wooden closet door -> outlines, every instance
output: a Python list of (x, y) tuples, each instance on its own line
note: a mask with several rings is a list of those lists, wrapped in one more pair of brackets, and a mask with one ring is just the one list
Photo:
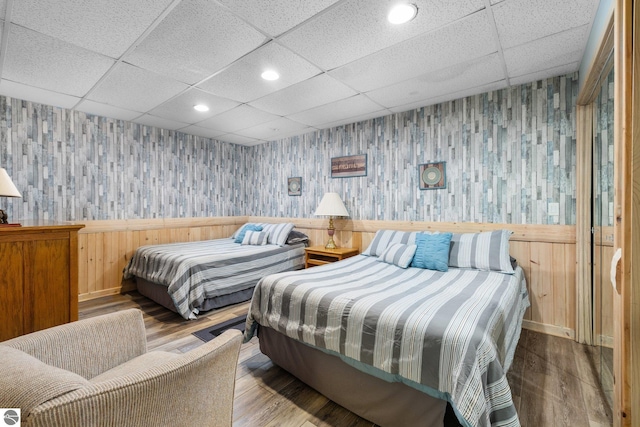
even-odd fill
[(24, 315), (23, 311), (24, 303), (23, 289), (24, 275), (22, 256), (22, 242), (0, 242), (0, 342), (21, 335), (24, 333)]

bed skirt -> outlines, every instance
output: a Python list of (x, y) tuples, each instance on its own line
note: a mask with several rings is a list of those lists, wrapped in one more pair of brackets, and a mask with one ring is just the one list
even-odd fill
[[(172, 311), (178, 313), (172, 298), (168, 294), (166, 286), (157, 284), (146, 280), (139, 277), (135, 277), (136, 286), (139, 293), (144, 296)], [(204, 300), (202, 307), (200, 308), (200, 312), (203, 312), (250, 300), (253, 293), (254, 287), (241, 290), (230, 294), (213, 297)]]
[(455, 426), (459, 425), (452, 411), (447, 411), (447, 402), (432, 397), (401, 383), (391, 383), (366, 374), (343, 362), (340, 358), (323, 352), (288, 337), (272, 329), (261, 325), (258, 329), (259, 345), (262, 352), (270, 358), (273, 362), (328, 398), (354, 413), (382, 427)]

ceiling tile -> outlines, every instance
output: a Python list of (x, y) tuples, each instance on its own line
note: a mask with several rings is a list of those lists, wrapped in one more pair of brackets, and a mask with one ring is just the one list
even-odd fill
[(292, 120), (311, 126), (315, 126), (330, 122), (361, 115), (381, 110), (381, 106), (372, 101), (364, 95), (357, 95), (352, 97), (334, 102), (299, 113), (288, 116)]
[[(272, 41), (242, 58), (224, 70), (197, 86), (214, 94), (241, 102), (247, 102), (257, 99), (291, 85), (302, 81), (319, 74), (321, 70), (287, 49)], [(260, 76), (266, 69), (276, 70), (280, 75), (280, 79), (273, 81), (263, 80)]]
[(241, 129), (245, 129), (266, 122), (277, 120), (279, 116), (271, 114), (247, 105), (243, 105), (198, 123), (198, 126), (219, 130), (225, 133), (231, 133)]
[(484, 0), (462, 0), (453, 2), (449, 0), (418, 0), (414, 1), (419, 11), (417, 16), (411, 21), (403, 25), (397, 26), (387, 22), (387, 13), (396, 0), (347, 0), (283, 36), (279, 39), (282, 43), (320, 67), (326, 70), (332, 69), (423, 33), (447, 24), (485, 7)]
[(329, 72), (329, 74), (357, 90), (365, 92), (386, 86), (453, 65), (457, 63), (484, 56), (497, 51), (493, 29), (488, 20), (485, 11), (481, 11), (445, 27), (438, 31), (421, 35), (412, 39), (393, 46)]
[(50, 36), (117, 59), (143, 34), (146, 29), (169, 5), (173, 0), (119, 0), (83, 2), (72, 0), (43, 1), (39, 0), (21, 0), (13, 2), (11, 18), (12, 22)]
[(301, 134), (315, 129), (294, 121), (284, 118), (280, 118), (275, 120), (235, 132), (234, 133), (239, 135), (257, 139), (268, 140), (273, 140), (292, 135)]
[(315, 107), (355, 95), (356, 92), (326, 74), (322, 74), (264, 97), (249, 104), (267, 112), (279, 115), (287, 115), (299, 112)]
[(143, 115), (143, 116), (136, 118), (133, 122), (149, 126), (163, 129), (176, 130), (187, 127), (189, 123), (180, 122), (159, 117), (148, 114)]
[(543, 70), (535, 73), (529, 74), (524, 75), (512, 78), (510, 80), (511, 85), (518, 85), (533, 82), (551, 77), (559, 76), (568, 74), (574, 72), (579, 69), (580, 63), (576, 62), (574, 63), (566, 64), (561, 66)]
[(231, 11), (272, 36), (277, 36), (303, 22), (328, 7), (337, 2), (339, 0), (316, 0), (310, 1), (288, 0), (218, 0), (223, 4), (228, 7)]
[(137, 117), (141, 116), (141, 112), (138, 112), (122, 108), (115, 107), (110, 105), (96, 102), (84, 99), (79, 104), (74, 107), (75, 110), (95, 115), (117, 119), (131, 121)]
[(599, 0), (562, 0), (554, 1), (550, 4), (549, 0), (506, 0), (492, 7), (496, 25), (503, 49), (507, 49), (516, 46), (568, 29), (585, 25), (591, 23), (597, 9)]
[(251, 51), (266, 41), (266, 37), (216, 3), (208, 0), (183, 0), (125, 59), (131, 63), (190, 84), (200, 81)]
[(82, 96), (98, 82), (101, 77), (114, 63), (112, 59), (79, 47), (15, 25), (11, 25), (8, 39), (6, 55), (1, 77), (23, 84), (75, 96)]
[(478, 86), (505, 79), (501, 63), (497, 54), (494, 54), (450, 67), (434, 72), (397, 84), (366, 93), (371, 99), (388, 108), (419, 102), (461, 90)]
[[(222, 98), (197, 89), (191, 89), (169, 100), (149, 112), (153, 115), (193, 124), (204, 120), (225, 111), (227, 111), (239, 105), (237, 102)], [(203, 104), (209, 106), (209, 111), (205, 112), (196, 111), (193, 107), (198, 104)]]
[[(5, 49), (0, 71), (0, 94), (123, 120), (132, 120), (218, 140), (251, 145), (332, 126), (337, 126), (486, 91), (575, 71), (581, 60), (599, 0), (413, 0), (420, 9), (417, 18), (405, 25), (393, 26), (386, 21), (387, 9), (398, 0), (137, 0), (62, 0), (52, 1), (26, 0), (0, 1), (0, 30), (6, 7), (10, 5), (9, 37), (0, 41)], [(258, 78), (267, 65), (277, 69), (282, 77), (273, 83)], [(211, 110), (203, 115), (191, 110), (194, 103), (202, 101), (210, 104)]]
[(559, 33), (510, 49), (504, 50), (504, 57), (508, 73), (510, 77), (516, 77), (524, 74), (528, 74), (573, 63), (579, 62), (584, 50), (584, 41), (587, 36), (589, 29), (587, 25)]
[(189, 86), (125, 63), (118, 63), (114, 69), (96, 88), (88, 97), (88, 99), (123, 108), (139, 111), (146, 111), (187, 89)]
[(215, 138), (225, 133), (217, 130), (208, 129), (195, 125), (191, 125), (179, 130), (182, 132), (208, 138)]
[(32, 86), (14, 82), (3, 78), (0, 82), (0, 94), (5, 96), (48, 105), (64, 108), (71, 108), (79, 102), (81, 98), (50, 91)]

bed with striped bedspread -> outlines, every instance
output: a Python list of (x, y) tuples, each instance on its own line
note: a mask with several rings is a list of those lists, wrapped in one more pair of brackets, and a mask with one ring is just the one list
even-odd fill
[(253, 287), (265, 275), (304, 268), (304, 244), (284, 245), (244, 245), (237, 243), (231, 237), (215, 240), (181, 243), (143, 246), (137, 249), (124, 271), (124, 279), (138, 277), (167, 287), (167, 291), (174, 303), (178, 313), (186, 319), (195, 319), (203, 302), (207, 298), (226, 295)]
[(368, 256), (360, 255), (336, 263), (301, 271), (271, 275), (261, 280), (255, 288), (246, 327), (245, 340), (250, 339), (261, 324), (290, 337), (338, 356), (354, 367), (388, 381), (399, 381), (437, 398), (450, 401), (462, 425), (481, 426), (519, 426), (506, 376), (519, 338), (522, 319), (529, 302), (524, 275), (519, 267), (511, 274), (471, 269), (451, 268), (446, 272), (414, 268), (403, 269)]

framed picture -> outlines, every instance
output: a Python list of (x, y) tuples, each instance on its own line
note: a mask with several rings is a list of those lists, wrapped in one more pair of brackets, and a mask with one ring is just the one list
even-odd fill
[(301, 195), (302, 179), (301, 177), (290, 177), (289, 176), (287, 185), (288, 191), (288, 195), (291, 196), (299, 196)]
[(418, 165), (419, 179), (419, 186), (420, 190), (437, 189), (442, 189), (446, 188), (446, 162), (443, 161), (439, 162), (432, 162)]
[(331, 158), (331, 178), (341, 178), (365, 176), (367, 175), (367, 157), (366, 153), (361, 155), (357, 155), (338, 157)]

